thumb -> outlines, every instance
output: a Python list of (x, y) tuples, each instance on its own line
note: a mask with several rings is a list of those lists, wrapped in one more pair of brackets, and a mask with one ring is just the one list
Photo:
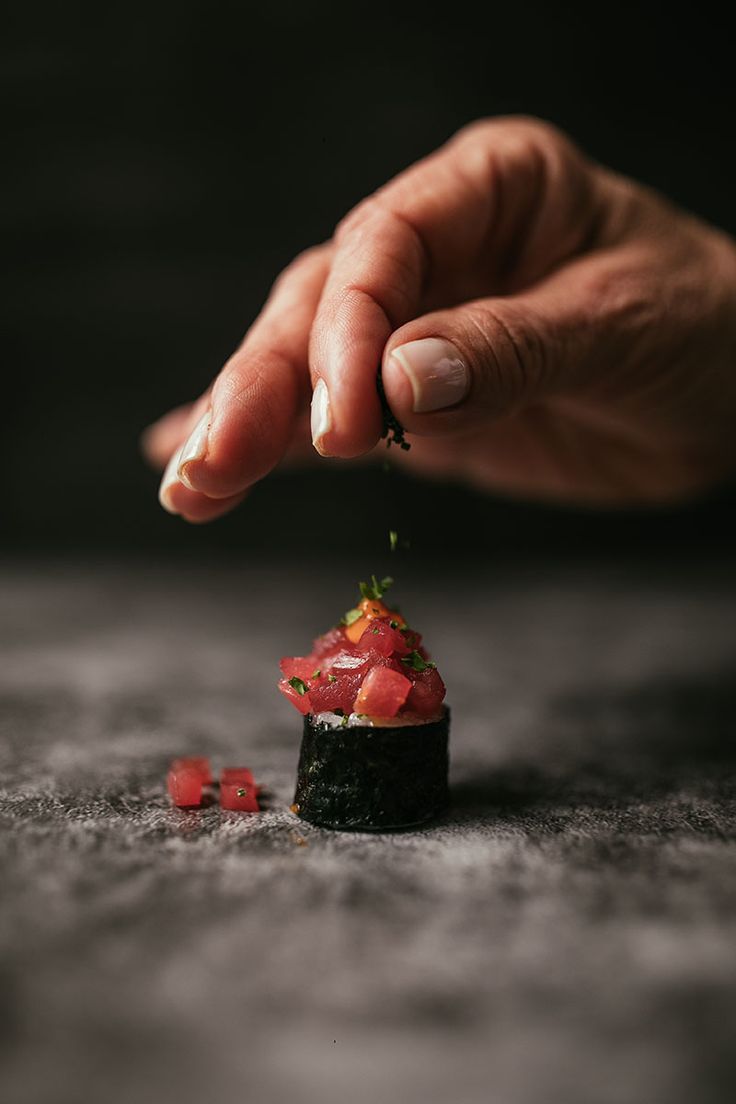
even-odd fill
[(435, 436), (463, 432), (489, 420), (504, 417), (529, 404), (553, 395), (575, 393), (593, 373), (605, 374), (607, 365), (620, 364), (628, 349), (636, 346), (638, 321), (651, 328), (654, 314), (644, 301), (649, 299), (645, 280), (634, 278), (643, 265), (623, 249), (575, 261), (523, 294), (475, 300), (450, 309), (433, 312), (406, 324), (392, 334), (384, 352), (382, 371), (385, 394), (392, 412), (407, 431), (418, 435)]

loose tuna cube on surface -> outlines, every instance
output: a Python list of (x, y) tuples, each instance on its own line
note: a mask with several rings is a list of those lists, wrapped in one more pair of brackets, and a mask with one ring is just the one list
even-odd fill
[(209, 759), (206, 757), (182, 757), (172, 760), (171, 769), (175, 770), (180, 768), (193, 770), (199, 773), (203, 785), (209, 785), (213, 781)]
[(226, 767), (221, 770), (220, 777), (220, 783), (238, 783), (253, 786), (255, 785), (255, 780), (252, 772), (249, 768), (243, 767)]
[(189, 807), (200, 806), (202, 802), (202, 794), (203, 786), (201, 773), (195, 769), (172, 766), (167, 777), (167, 788), (173, 802), (177, 807)]
[(232, 811), (251, 812), (260, 812), (255, 785), (239, 781), (222, 781), (220, 787), (220, 804), (223, 809)]

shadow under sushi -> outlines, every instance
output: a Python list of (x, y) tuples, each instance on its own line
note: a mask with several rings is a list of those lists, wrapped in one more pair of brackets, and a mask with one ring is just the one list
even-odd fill
[(736, 673), (730, 669), (691, 679), (659, 679), (615, 692), (605, 689), (569, 694), (552, 701), (542, 716), (537, 717), (527, 743), (504, 762), (486, 766), (453, 782), (450, 807), (442, 819), (444, 823), (486, 819), (512, 824), (543, 818), (547, 826), (566, 822), (571, 812), (582, 807), (618, 811), (662, 803), (676, 795), (688, 794), (732, 798), (736, 745), (733, 720), (736, 715)]

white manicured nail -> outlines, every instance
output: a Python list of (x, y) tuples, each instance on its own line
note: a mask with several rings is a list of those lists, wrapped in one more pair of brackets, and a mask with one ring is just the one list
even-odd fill
[(206, 455), (208, 444), (208, 435), (211, 422), (211, 411), (207, 410), (201, 418), (182, 447), (178, 464), (178, 479), (191, 490), (197, 490), (191, 484), (187, 476), (186, 467), (189, 462), (202, 460)]
[(324, 437), (332, 430), (332, 421), (329, 394), (327, 387), (323, 379), (319, 379), (314, 389), (311, 406), (311, 429), (313, 445), (320, 454), (326, 455), (322, 442)]
[(173, 505), (170, 495), (171, 490), (175, 485), (180, 484), (177, 471), (180, 462), (181, 452), (181, 448), (174, 451), (167, 465), (162, 478), (159, 489), (159, 501), (162, 507), (168, 512), (172, 514), (178, 514), (179, 512)]
[(437, 338), (425, 338), (404, 344), (392, 350), (391, 357), (397, 361), (411, 385), (413, 396), (413, 411), (417, 413), (430, 412), (455, 405), (465, 397), (469, 389), (469, 371), (457, 349), (446, 340)]

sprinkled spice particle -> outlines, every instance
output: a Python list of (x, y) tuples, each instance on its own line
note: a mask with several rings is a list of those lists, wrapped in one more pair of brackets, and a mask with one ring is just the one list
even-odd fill
[(386, 439), (387, 449), (393, 444), (408, 452), (411, 446), (405, 439), (405, 430), (391, 410), (387, 400), (383, 384), (381, 367), (379, 366), (377, 377), (377, 387), (382, 409), (383, 424), (381, 437)]

